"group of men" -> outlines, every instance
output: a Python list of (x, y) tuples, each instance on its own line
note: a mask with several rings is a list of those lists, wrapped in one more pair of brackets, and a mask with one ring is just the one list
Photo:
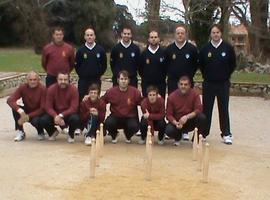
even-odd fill
[[(16, 126), (17, 134), (14, 141), (21, 141), (25, 135), (21, 124), (28, 121), (37, 128), (39, 139), (45, 139), (44, 128), (49, 136), (49, 140), (54, 140), (58, 133), (54, 126), (69, 127), (69, 133), (68, 142), (74, 142), (74, 130), (86, 128), (87, 132), (85, 139), (85, 144), (90, 146), (92, 137), (94, 137), (100, 123), (104, 123), (106, 131), (112, 138), (113, 143), (117, 142), (118, 129), (123, 128), (127, 143), (131, 143), (131, 138), (139, 129), (141, 133), (140, 143), (144, 143), (148, 125), (150, 125), (152, 133), (158, 130), (158, 143), (163, 144), (165, 134), (175, 140), (174, 144), (178, 146), (181, 138), (188, 139), (187, 132), (197, 127), (205, 139), (210, 131), (212, 113), (215, 97), (217, 98), (219, 113), (221, 135), (225, 144), (232, 144), (232, 135), (230, 129), (229, 113), (228, 109), (229, 99), (230, 77), (235, 68), (235, 53), (233, 47), (222, 40), (221, 28), (215, 24), (210, 29), (210, 40), (200, 52), (187, 40), (187, 28), (183, 25), (177, 26), (175, 30), (175, 41), (164, 50), (159, 46), (160, 40), (158, 31), (150, 31), (148, 40), (149, 45), (141, 54), (139, 47), (132, 42), (132, 34), (131, 29), (127, 27), (123, 28), (121, 35), (121, 41), (111, 49), (110, 65), (112, 72), (113, 87), (107, 90), (100, 99), (101, 77), (107, 69), (107, 59), (105, 51), (100, 45), (96, 44), (94, 28), (86, 28), (84, 36), (86, 42), (76, 51), (71, 46), (63, 41), (64, 33), (62, 28), (55, 28), (52, 35), (53, 41), (44, 47), (42, 58), (42, 65), (47, 74), (46, 79), (46, 88), (39, 83), (39, 75), (34, 72), (28, 74), (26, 84), (20, 86), (8, 99), (8, 103), (12, 108)], [(203, 104), (198, 94), (193, 88), (193, 77), (199, 67), (203, 77)], [(78, 89), (69, 83), (69, 75), (74, 66), (78, 76)], [(137, 72), (141, 77), (142, 93), (137, 89), (138, 85)], [(105, 120), (106, 104), (110, 104), (111, 113)], [(21, 97), (25, 106), (19, 107), (16, 102)], [(142, 117), (139, 121), (137, 106), (141, 106)], [(167, 105), (165, 106), (166, 85), (168, 92)]]

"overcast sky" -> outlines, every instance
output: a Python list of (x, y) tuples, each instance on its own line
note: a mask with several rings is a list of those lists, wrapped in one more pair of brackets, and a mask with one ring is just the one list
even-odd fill
[[(134, 19), (136, 20), (138, 24), (143, 22), (144, 21), (143, 17), (140, 17), (141, 14), (145, 11), (144, 6), (145, 8), (145, 0), (115, 0), (115, 3), (127, 6)], [(165, 3), (170, 5), (179, 9), (183, 9), (182, 1), (178, 0), (162, 0), (162, 3)], [(168, 16), (173, 20), (180, 20), (181, 18), (175, 14), (176, 13), (168, 10), (160, 10), (161, 17), (162, 16)]]

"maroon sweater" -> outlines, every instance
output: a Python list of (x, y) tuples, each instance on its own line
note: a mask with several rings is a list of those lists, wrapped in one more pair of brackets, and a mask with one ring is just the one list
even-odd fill
[(72, 85), (68, 85), (68, 87), (64, 89), (60, 88), (56, 82), (55, 84), (54, 84), (48, 88), (47, 92), (46, 101), (46, 106), (45, 106), (47, 113), (53, 117), (54, 117), (61, 113), (64, 117), (68, 116), (72, 114), (77, 113), (79, 104), (79, 97), (78, 92), (76, 87)]
[(89, 97), (89, 99), (86, 101), (82, 101), (80, 105), (80, 117), (83, 124), (86, 124), (89, 116), (90, 114), (90, 108), (96, 108), (98, 111), (98, 115), (99, 121), (100, 123), (104, 122), (106, 111), (106, 104), (102, 99), (98, 99), (96, 102), (92, 102)]
[(18, 99), (22, 98), (23, 103), (24, 105), (24, 109), (25, 111), (29, 116), (31, 118), (38, 116), (44, 113), (45, 102), (46, 92), (46, 87), (40, 83), (39, 83), (37, 87), (33, 88), (30, 88), (27, 83), (20, 85), (19, 87), (7, 100), (8, 105), (14, 110), (16, 111), (20, 108), (16, 103)]
[(162, 97), (158, 97), (156, 102), (152, 104), (149, 102), (148, 98), (144, 98), (142, 102), (141, 103), (141, 108), (143, 113), (147, 112), (146, 111), (146, 109), (148, 110), (149, 114), (148, 120), (160, 120), (164, 118), (165, 116), (165, 102), (163, 98)]
[(52, 42), (48, 44), (43, 48), (42, 57), (42, 65), (44, 69), (49, 75), (56, 76), (60, 72), (65, 72), (70, 73), (74, 67), (75, 59), (75, 53), (74, 48), (70, 45), (66, 43), (63, 43), (63, 45), (57, 45)]
[(111, 113), (118, 117), (137, 117), (138, 115), (137, 105), (140, 105), (141, 99), (142, 99), (140, 91), (136, 88), (129, 85), (127, 91), (120, 91), (119, 86), (115, 86), (106, 91), (105, 95), (102, 97), (106, 103), (110, 103), (110, 107)]
[(189, 89), (191, 90), (186, 94), (185, 95), (181, 95), (179, 89), (177, 89), (177, 90), (170, 94), (167, 100), (167, 111), (166, 116), (167, 114), (167, 118), (172, 124), (173, 120), (177, 120), (178, 121), (181, 117), (194, 111), (197, 114), (202, 112), (202, 106), (199, 94), (193, 89)]

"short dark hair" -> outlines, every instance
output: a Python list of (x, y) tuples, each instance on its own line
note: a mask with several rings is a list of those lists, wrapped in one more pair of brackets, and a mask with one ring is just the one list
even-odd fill
[(64, 28), (60, 26), (56, 26), (51, 29), (51, 33), (53, 34), (57, 31), (62, 31), (64, 34)]
[(57, 73), (57, 78), (60, 74), (67, 75), (69, 76), (69, 73), (66, 71), (61, 71)]
[(155, 86), (152, 85), (148, 86), (146, 91), (147, 95), (151, 92), (153, 92), (153, 91), (157, 93), (158, 95), (159, 91), (158, 88)]
[(189, 76), (184, 75), (180, 77), (178, 82), (182, 81), (186, 81), (187, 80), (191, 85), (191, 78), (190, 80)]
[(215, 24), (211, 25), (211, 27), (209, 29), (209, 35), (210, 35), (213, 28), (215, 28), (219, 29), (222, 34), (223, 30), (223, 29), (221, 25), (219, 24)]
[(97, 90), (99, 95), (100, 93), (101, 88), (99, 84), (94, 83), (90, 85), (88, 89), (88, 93), (92, 90)]
[(125, 70), (121, 70), (118, 74), (117, 78), (120, 78), (120, 74), (121, 75), (124, 77), (128, 77), (129, 79), (129, 72)]
[(95, 29), (91, 26), (87, 26), (84, 30), (84, 34), (86, 30), (90, 29), (94, 31), (95, 34)]

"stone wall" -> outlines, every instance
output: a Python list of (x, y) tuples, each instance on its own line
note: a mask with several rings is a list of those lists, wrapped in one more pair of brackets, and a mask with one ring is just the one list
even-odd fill
[[(270, 99), (270, 84), (263, 84), (243, 83), (232, 83), (231, 86), (231, 95), (242, 96), (255, 96), (266, 97), (264, 98)], [(3, 78), (0, 79), (0, 89), (3, 97), (3, 92), (6, 96), (7, 95), (5, 91), (9, 91), (19, 86), (20, 84), (25, 82), (25, 78), (26, 74), (24, 73), (7, 77)], [(71, 78), (71, 82), (76, 83), (78, 79), (77, 75), (72, 75)], [(200, 90), (202, 89), (202, 86), (201, 82), (196, 82), (194, 86)], [(45, 81), (45, 74), (41, 74), (41, 77), (42, 81)], [(103, 77), (102, 79), (106, 81), (107, 81), (111, 80), (107, 77)]]

